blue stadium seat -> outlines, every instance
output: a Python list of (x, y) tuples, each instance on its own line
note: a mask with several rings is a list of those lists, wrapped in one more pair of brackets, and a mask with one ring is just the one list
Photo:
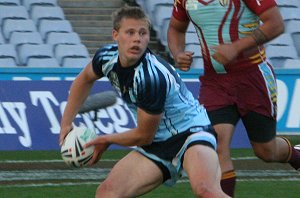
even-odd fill
[(300, 69), (300, 59), (288, 59), (284, 61), (283, 66), (285, 69)]
[(299, 7), (300, 3), (299, 5), (299, 0), (276, 0), (276, 2), (278, 6), (278, 7), (282, 8), (280, 7), (295, 7), (295, 8)]
[(21, 5), (20, 0), (0, 0), (0, 5), (7, 5), (12, 6), (10, 5), (14, 6), (18, 6)]
[(0, 33), (0, 44), (5, 44), (5, 41), (1, 32)]
[(38, 28), (41, 22), (41, 21), (46, 19), (49, 20), (65, 20), (65, 16), (62, 8), (58, 6), (34, 6), (31, 11), (30, 14), (31, 17), (37, 26)]
[(10, 19), (29, 19), (29, 15), (25, 7), (23, 6), (0, 6), (0, 26), (2, 25), (5, 20)]
[(83, 44), (73, 45), (66, 45), (62, 44), (56, 46), (54, 52), (55, 56), (57, 59), (59, 64), (62, 65), (65, 58), (71, 58), (69, 57), (76, 58), (89, 58), (89, 54), (87, 49)]
[(199, 57), (193, 57), (193, 61), (191, 67), (191, 69), (203, 69), (204, 67), (204, 65), (203, 58)]
[(283, 67), (285, 60), (290, 59), (297, 59), (298, 57), (296, 50), (297, 49), (293, 46), (286, 46), (272, 45), (268, 45), (267, 47), (266, 45), (266, 50), (267, 58), (270, 60), (274, 67), (280, 68), (284, 68)]
[(16, 50), (20, 45), (27, 44), (43, 44), (43, 41), (40, 34), (37, 32), (13, 32), (10, 38), (10, 39), (9, 43), (13, 44), (16, 46)]
[(28, 67), (43, 68), (48, 67), (46, 68), (51, 67), (58, 68), (61, 66), (58, 63), (56, 58), (48, 58), (50, 57), (43, 58), (39, 58), (31, 57), (33, 58), (29, 58), (26, 66)]
[(33, 21), (29, 19), (25, 20), (19, 19), (8, 19), (6, 20), (5, 20), (2, 27), (3, 27), (3, 31), (4, 37), (6, 40), (9, 40), (13, 32), (37, 32), (37, 29)]
[(53, 58), (53, 51), (51, 46), (46, 44), (41, 44), (37, 45), (33, 44), (23, 44), (25, 45), (21, 45), (18, 49), (19, 58), (20, 62), (20, 65), (28, 65), (28, 60), (31, 58)]
[(42, 20), (38, 29), (43, 39), (46, 40), (49, 33), (52, 32), (73, 32), (73, 29), (71, 23), (67, 20)]
[(282, 46), (288, 45), (292, 45), (293, 47), (294, 43), (290, 33), (284, 33), (282, 34), (276, 38), (268, 42), (267, 45), (284, 45)]
[(4, 44), (0, 45), (0, 58), (8, 58), (13, 59), (16, 64), (18, 64), (18, 58), (17, 53), (15, 49), (15, 46), (11, 44)]
[(81, 40), (78, 34), (74, 32), (50, 32), (47, 37), (46, 39), (46, 43), (49, 44), (50, 44), (54, 47), (59, 44), (80, 44), (81, 42)]
[(91, 60), (91, 58), (80, 58), (67, 57), (63, 59), (62, 67), (78, 68), (82, 68), (86, 66)]
[(0, 56), (0, 67), (17, 67), (17, 65), (14, 58), (1, 58)]
[(193, 58), (194, 57), (200, 57), (201, 59), (202, 55), (200, 46), (199, 42), (198, 44), (192, 43), (191, 44), (187, 44), (185, 48), (185, 51), (189, 51), (194, 52)]
[(58, 0), (25, 0), (23, 3), (23, 4), (29, 12), (31, 11), (34, 6), (58, 6), (57, 1)]

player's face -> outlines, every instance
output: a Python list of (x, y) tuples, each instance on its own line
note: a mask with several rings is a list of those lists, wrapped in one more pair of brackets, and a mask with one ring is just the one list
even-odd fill
[(121, 20), (121, 24), (119, 29), (118, 31), (114, 30), (113, 31), (113, 38), (117, 43), (118, 44), (119, 56), (121, 63), (123, 67), (128, 67), (134, 65), (141, 57), (145, 51), (148, 45), (150, 38), (150, 34), (149, 27), (148, 23), (144, 20), (138, 20), (129, 18), (125, 18)]

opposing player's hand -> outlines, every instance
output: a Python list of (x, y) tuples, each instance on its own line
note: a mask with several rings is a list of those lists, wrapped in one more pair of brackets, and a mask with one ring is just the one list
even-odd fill
[(181, 52), (177, 54), (175, 58), (176, 66), (177, 67), (181, 70), (184, 71), (188, 71), (190, 68), (193, 61), (193, 58), (194, 52), (186, 51), (185, 52)]
[(109, 146), (110, 145), (103, 140), (103, 136), (99, 136), (93, 140), (89, 142), (84, 145), (85, 148), (89, 147), (93, 145), (95, 146), (95, 148), (92, 159), (89, 161), (89, 165), (91, 165), (97, 163), (101, 158), (101, 157), (105, 151), (106, 151)]
[(71, 124), (70, 126), (62, 127), (60, 131), (59, 140), (59, 144), (61, 147), (65, 138), (68, 134), (73, 128), (73, 127)]
[(223, 44), (216, 46), (212, 46), (211, 48), (214, 52), (214, 54), (212, 56), (215, 60), (221, 64), (225, 65), (233, 61), (237, 57), (238, 53), (234, 46), (231, 44)]

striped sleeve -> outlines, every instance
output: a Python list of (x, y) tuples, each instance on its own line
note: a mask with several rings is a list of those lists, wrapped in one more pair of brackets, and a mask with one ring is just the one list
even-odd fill
[(188, 21), (189, 19), (188, 15), (187, 14), (183, 4), (183, 0), (175, 0), (174, 2), (172, 15), (175, 16), (173, 17), (180, 21)]
[(167, 82), (162, 72), (155, 67), (143, 67), (143, 69), (139, 71), (139, 72), (135, 79), (136, 89), (136, 98), (137, 106), (142, 109), (149, 113), (154, 114), (159, 114), (163, 112), (164, 110), (165, 102), (166, 98)]

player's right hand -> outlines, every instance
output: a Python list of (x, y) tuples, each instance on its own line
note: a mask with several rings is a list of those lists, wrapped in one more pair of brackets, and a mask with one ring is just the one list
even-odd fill
[(193, 58), (194, 52), (188, 51), (184, 51), (186, 52), (180, 52), (176, 55), (175, 60), (176, 65), (175, 66), (181, 70), (184, 71), (188, 71), (190, 68), (193, 61)]
[(73, 128), (73, 127), (71, 124), (70, 126), (62, 127), (61, 128), (59, 138), (59, 145), (62, 146), (64, 140), (67, 135)]

